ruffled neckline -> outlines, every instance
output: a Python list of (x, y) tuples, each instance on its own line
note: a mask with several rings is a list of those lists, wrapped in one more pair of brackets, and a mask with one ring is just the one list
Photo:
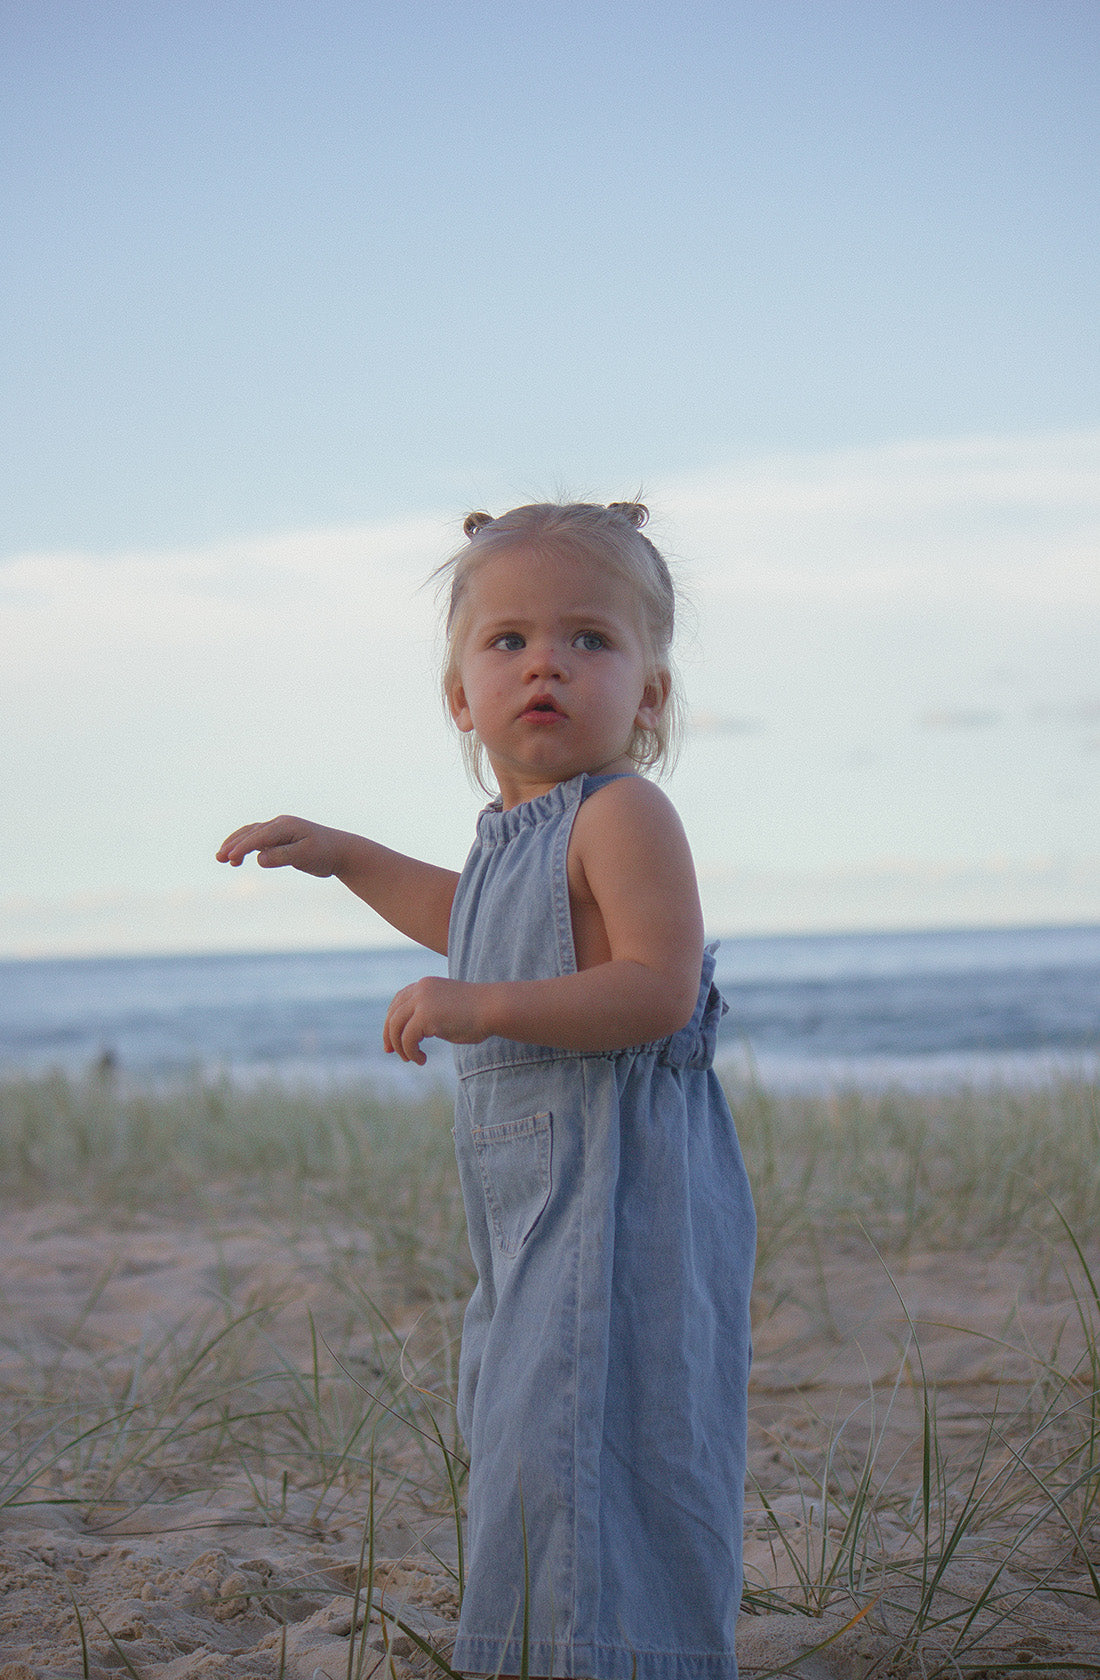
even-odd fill
[(520, 803), (506, 811), (502, 808), (499, 797), (482, 810), (477, 821), (477, 835), (480, 840), (498, 843), (514, 838), (523, 832), (537, 827), (579, 805), (592, 792), (604, 784), (635, 773), (627, 772), (602, 775), (583, 773), (556, 785), (546, 793)]

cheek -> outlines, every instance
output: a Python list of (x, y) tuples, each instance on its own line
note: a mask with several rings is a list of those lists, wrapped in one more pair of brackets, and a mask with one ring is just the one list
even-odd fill
[(499, 678), (472, 666), (461, 676), (455, 692), (466, 714), (475, 720), (492, 715), (501, 702), (502, 685)]

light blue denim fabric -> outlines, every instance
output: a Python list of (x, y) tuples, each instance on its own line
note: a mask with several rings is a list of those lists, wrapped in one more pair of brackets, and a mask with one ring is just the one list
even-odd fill
[[(526, 1597), (529, 1674), (625, 1680), (735, 1680), (734, 1628), (741, 1592), (750, 1293), (756, 1230), (749, 1188), (730, 1112), (712, 1068), (716, 1027), (725, 1006), (712, 983), (714, 952), (707, 950), (692, 1022), (666, 1040), (611, 1054), (577, 1054), (497, 1038), (457, 1049), (456, 1145), (477, 1284), (465, 1315), (459, 1377), (459, 1423), (470, 1451), (467, 1581), (453, 1666), (473, 1674), (519, 1673)], [(450, 972), (459, 979), (498, 980), (547, 977), (575, 971), (565, 857), (576, 810), (606, 779), (579, 777), (509, 812), (484, 811), (456, 895), (450, 931)]]

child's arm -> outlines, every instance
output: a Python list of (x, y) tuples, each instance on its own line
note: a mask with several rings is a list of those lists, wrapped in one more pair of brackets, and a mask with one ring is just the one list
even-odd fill
[(424, 1062), (421, 1039), (432, 1036), (465, 1044), (493, 1035), (577, 1051), (611, 1051), (660, 1039), (689, 1021), (698, 993), (703, 937), (701, 912), (690, 849), (674, 808), (658, 788), (638, 777), (609, 784), (584, 803), (577, 815), (568, 859), (579, 961), (584, 962), (586, 946), (591, 964), (570, 975), (542, 980), (492, 983), (464, 982), (427, 978), (399, 992), (391, 1004), (384, 1031), (385, 1046), (407, 1060)]
[(290, 816), (281, 816), (267, 822), (246, 825), (227, 837), (217, 854), (218, 860), (238, 867), (253, 850), (261, 867), (274, 868), (288, 865), (318, 877), (335, 876), (397, 929), (426, 947), (446, 955), (450, 912), (458, 877), (456, 873), (400, 854), (363, 837)]

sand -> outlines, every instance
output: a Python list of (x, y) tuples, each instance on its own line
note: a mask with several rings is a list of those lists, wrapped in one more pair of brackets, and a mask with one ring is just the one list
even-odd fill
[[(439, 1451), (389, 1414), (377, 1446), (380, 1462), (374, 1584), (380, 1607), (365, 1626), (353, 1599), (368, 1497), (364, 1435), (319, 1497), (316, 1451), (296, 1445), (295, 1418), (309, 1436), (311, 1396), (333, 1384), (333, 1442), (368, 1390), (379, 1391), (395, 1377), (377, 1326), (332, 1279), (379, 1266), (363, 1232), (273, 1219), (234, 1205), (227, 1186), (217, 1221), (179, 1208), (116, 1216), (78, 1199), (8, 1209), (0, 1219), (0, 1400), (4, 1421), (0, 1522), (0, 1680), (134, 1673), (147, 1680), (341, 1679), (356, 1674), (433, 1672), (406, 1627), (446, 1651), (457, 1609), (454, 1527), (439, 1491)], [(807, 1600), (799, 1565), (842, 1527), (842, 1513), (814, 1498), (812, 1482), (836, 1420), (849, 1417), (841, 1439), (857, 1461), (871, 1435), (884, 1431), (875, 1478), (920, 1487), (921, 1364), (937, 1387), (939, 1440), (961, 1463), (995, 1409), (1005, 1416), (1035, 1387), (1036, 1357), (1070, 1365), (1080, 1327), (1068, 1278), (1021, 1262), (922, 1252), (891, 1261), (893, 1283), (868, 1243), (822, 1257), (804, 1255), (776, 1268), (756, 1331), (750, 1458), (772, 1511), (753, 1493), (746, 1536), (747, 1581), (756, 1613), (742, 1616), (739, 1653), (745, 1673), (790, 1672), (807, 1678), (932, 1673), (949, 1636), (925, 1629), (923, 1654), (892, 1663), (900, 1612), (877, 1602), (872, 1579), (819, 1615), (778, 1613), (777, 1603)], [(963, 1670), (1065, 1672), (1064, 1664), (1100, 1665), (1100, 1618), (1084, 1564), (1064, 1526), (1045, 1524), (1005, 1566), (995, 1613), (977, 1618)], [(390, 1268), (371, 1282), (407, 1347), (404, 1370), (425, 1371), (457, 1324), (457, 1308), (403, 1299)], [(952, 1560), (951, 1591), (979, 1590), (986, 1566), (981, 1525)], [(914, 1552), (913, 1527), (884, 1520), (879, 1544), (898, 1559)], [(990, 1503), (987, 1559), (1005, 1542)], [(1026, 1556), (1029, 1598), (1018, 1610), (1012, 1594)], [(269, 1407), (270, 1420), (226, 1423)], [(1048, 1573), (1043, 1590), (1033, 1591), (1036, 1566)], [(1095, 1522), (1085, 1544), (1100, 1559)], [(1003, 1522), (1023, 1522), (1018, 1501)]]

